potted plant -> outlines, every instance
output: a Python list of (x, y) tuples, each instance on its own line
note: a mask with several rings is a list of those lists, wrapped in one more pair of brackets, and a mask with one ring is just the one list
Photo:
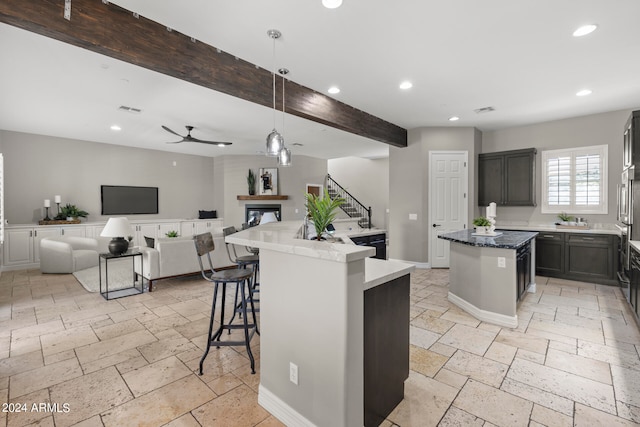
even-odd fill
[(316, 239), (321, 240), (326, 227), (333, 222), (337, 214), (336, 209), (340, 207), (345, 201), (342, 197), (337, 197), (333, 199), (330, 197), (327, 189), (325, 189), (324, 194), (322, 198), (310, 193), (305, 193), (307, 213), (313, 223), (316, 233)]
[(476, 228), (476, 231), (479, 233), (485, 234), (489, 232), (489, 229), (492, 225), (489, 219), (483, 216), (479, 217), (478, 217), (473, 220), (473, 224)]
[(174, 230), (170, 230), (172, 231), (168, 231), (165, 235), (167, 236), (165, 237), (173, 238), (178, 237), (178, 232)]
[(75, 220), (80, 217), (86, 217), (90, 214), (83, 210), (78, 209), (75, 205), (68, 204), (60, 208), (60, 213), (54, 219), (62, 220), (66, 219), (68, 221)]
[(128, 247), (129, 249), (133, 249), (134, 244), (133, 239), (134, 237), (130, 235), (128, 237), (127, 235)]
[(561, 212), (563, 213), (558, 214), (558, 219), (560, 220), (560, 224), (563, 225), (569, 225), (569, 222), (573, 221), (573, 216), (569, 215), (565, 212)]
[(248, 191), (249, 196), (250, 195), (255, 195), (255, 190), (256, 176), (250, 168), (248, 171), (247, 179)]

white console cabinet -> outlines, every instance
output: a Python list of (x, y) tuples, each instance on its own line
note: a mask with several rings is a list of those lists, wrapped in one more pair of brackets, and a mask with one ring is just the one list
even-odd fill
[[(66, 236), (73, 236), (99, 238), (106, 221), (68, 225), (10, 225), (5, 228), (5, 241), (2, 253), (2, 262), (0, 266), (2, 270), (15, 270), (33, 268), (38, 268), (40, 260), (39, 253), (40, 240), (45, 237)], [(130, 221), (135, 245), (140, 246), (147, 246), (144, 237), (159, 238), (165, 237), (167, 232), (175, 230), (182, 236), (188, 236), (209, 231), (213, 233), (221, 232), (223, 225), (223, 219), (198, 220), (169, 220), (147, 221)]]
[(204, 220), (181, 221), (180, 235), (184, 236), (201, 234), (207, 232), (215, 233), (220, 232), (223, 227), (223, 223), (222, 219), (202, 219)]
[(13, 266), (23, 266), (23, 268), (32, 268), (39, 266), (39, 244), (41, 239), (47, 237), (54, 237), (60, 235), (60, 228), (56, 227), (52, 228), (34, 227), (36, 228), (5, 228), (4, 266), (8, 267)]

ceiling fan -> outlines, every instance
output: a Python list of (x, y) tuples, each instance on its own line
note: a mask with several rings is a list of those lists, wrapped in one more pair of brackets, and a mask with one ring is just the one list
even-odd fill
[(230, 142), (208, 141), (198, 139), (191, 136), (191, 131), (195, 128), (189, 125), (185, 126), (189, 133), (185, 137), (179, 134), (167, 127), (163, 125), (162, 127), (164, 130), (182, 138), (182, 140), (174, 142), (166, 142), (170, 144), (174, 144), (184, 142), (193, 142), (217, 145), (221, 147), (233, 144)]

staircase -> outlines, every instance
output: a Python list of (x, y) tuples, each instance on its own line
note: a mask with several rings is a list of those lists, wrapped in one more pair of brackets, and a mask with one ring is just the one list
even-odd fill
[(351, 218), (358, 218), (358, 225), (363, 228), (372, 228), (371, 219), (372, 212), (371, 207), (367, 208), (340, 185), (327, 174), (326, 179), (326, 187), (330, 197), (333, 199), (340, 197), (346, 201), (339, 207)]

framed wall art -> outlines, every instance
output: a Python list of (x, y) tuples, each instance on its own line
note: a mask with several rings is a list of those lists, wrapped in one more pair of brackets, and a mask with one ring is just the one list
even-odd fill
[(277, 168), (260, 168), (259, 185), (259, 195), (278, 195), (278, 172)]

